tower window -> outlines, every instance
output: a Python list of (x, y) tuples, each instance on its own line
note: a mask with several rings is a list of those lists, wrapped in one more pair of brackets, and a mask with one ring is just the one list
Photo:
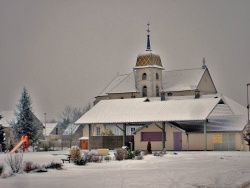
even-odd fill
[(147, 87), (145, 85), (142, 89), (142, 95), (143, 97), (147, 97)]
[(160, 87), (156, 86), (156, 97), (159, 97), (159, 88)]
[(142, 80), (146, 80), (147, 78), (147, 74), (145, 73), (143, 73), (142, 78)]
[(157, 72), (156, 74), (156, 78), (158, 81), (159, 77), (159, 74)]

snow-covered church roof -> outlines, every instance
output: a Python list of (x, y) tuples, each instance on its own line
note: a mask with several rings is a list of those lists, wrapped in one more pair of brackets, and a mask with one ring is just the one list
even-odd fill
[[(200, 82), (203, 75), (205, 73), (206, 69), (201, 68), (197, 68), (195, 69), (176, 70), (172, 71), (162, 71), (162, 81), (163, 85), (162, 86), (163, 91), (167, 92), (170, 91), (186, 91), (195, 90)], [(119, 75), (118, 75), (112, 80), (98, 96), (107, 96), (107, 94), (116, 93), (127, 93), (138, 92), (136, 88), (134, 71), (129, 74)]]

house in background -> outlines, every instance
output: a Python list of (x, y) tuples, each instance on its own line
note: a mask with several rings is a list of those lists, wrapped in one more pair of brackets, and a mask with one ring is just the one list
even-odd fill
[(84, 125), (80, 124), (69, 124), (67, 128), (64, 131), (61, 136), (61, 140), (64, 141), (70, 142), (70, 146), (71, 146), (73, 142), (74, 145), (79, 145), (80, 141), (79, 139), (82, 137), (83, 137), (83, 131)]
[(43, 133), (46, 138), (48, 138), (48, 140), (57, 140), (61, 139), (61, 136), (64, 131), (59, 124), (60, 123), (47, 123), (45, 124), (44, 125), (44, 129)]
[[(4, 117), (0, 120), (0, 124), (2, 124), (4, 128), (5, 134), (6, 132), (6, 147), (8, 148), (11, 144), (15, 144), (16, 143), (20, 141), (16, 139), (15, 138), (15, 137), (11, 130), (10, 123), (14, 121), (16, 123), (17, 123), (16, 116), (15, 118), (14, 111), (1, 111), (0, 114)], [(35, 124), (39, 127), (40, 135), (41, 135), (40, 138), (42, 139), (44, 138), (42, 133), (43, 131), (43, 125), (39, 119), (38, 119), (34, 113), (33, 112), (33, 117)]]

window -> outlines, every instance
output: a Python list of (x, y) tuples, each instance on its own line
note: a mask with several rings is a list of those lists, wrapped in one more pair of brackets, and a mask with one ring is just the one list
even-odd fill
[(159, 97), (159, 88), (160, 87), (156, 86), (156, 97)]
[(162, 132), (141, 132), (141, 141), (148, 141), (150, 139), (152, 141), (162, 141), (162, 135), (163, 137)]
[(147, 97), (147, 87), (145, 85), (142, 89), (142, 97)]
[(101, 135), (100, 127), (96, 127), (96, 135), (99, 136)]
[(146, 80), (147, 78), (147, 74), (145, 73), (143, 73), (142, 78), (142, 80)]
[(135, 127), (131, 128), (131, 134), (132, 136), (135, 131), (135, 128), (133, 128)]
[(159, 77), (158, 73), (156, 73), (156, 74), (156, 78), (158, 81)]
[(58, 135), (58, 128), (56, 128), (56, 129), (55, 132), (56, 130), (56, 135)]

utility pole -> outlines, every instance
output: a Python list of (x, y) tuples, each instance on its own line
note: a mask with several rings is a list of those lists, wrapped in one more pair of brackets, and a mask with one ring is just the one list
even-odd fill
[(249, 96), (248, 87), (250, 84), (249, 82), (247, 85), (247, 111), (248, 115), (247, 113), (248, 117), (247, 128), (247, 132), (245, 138), (245, 139), (248, 143), (249, 149), (250, 152), (250, 129), (249, 114)]
[(45, 123), (44, 121), (45, 128), (44, 126), (45, 130), (45, 141), (46, 139), (46, 113), (44, 113), (45, 119)]

